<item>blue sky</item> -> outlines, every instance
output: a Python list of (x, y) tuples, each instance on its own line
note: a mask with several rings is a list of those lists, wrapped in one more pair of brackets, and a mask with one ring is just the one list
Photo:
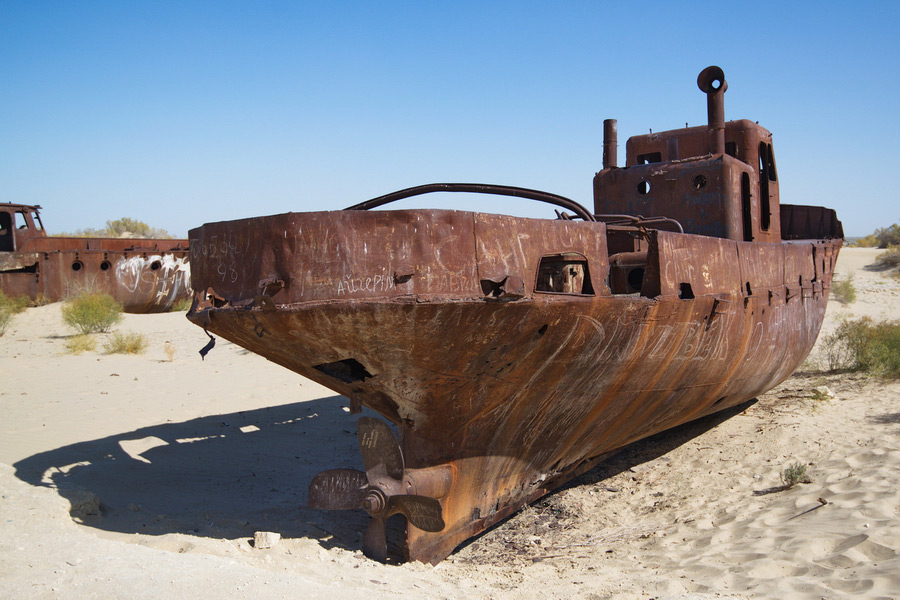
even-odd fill
[[(105, 220), (128, 216), (180, 235), (205, 222), (293, 211), (337, 209), (396, 189), (437, 181), (487, 182), (535, 188), (568, 196), (590, 207), (592, 175), (601, 168), (603, 118), (618, 118), (621, 165), (627, 136), (706, 122), (705, 99), (694, 83), (699, 70), (714, 63), (724, 68), (727, 80), (726, 119), (754, 119), (774, 133), (783, 202), (835, 207), (848, 235), (863, 235), (900, 220), (894, 170), (900, 162), (900, 3), (796, 2), (713, 3), (648, 1), (637, 3), (573, 2), (35, 2), (0, 0), (0, 201), (42, 204), (45, 226), (53, 232), (104, 226)], [(403, 204), (552, 216), (552, 210), (535, 203), (442, 195)]]

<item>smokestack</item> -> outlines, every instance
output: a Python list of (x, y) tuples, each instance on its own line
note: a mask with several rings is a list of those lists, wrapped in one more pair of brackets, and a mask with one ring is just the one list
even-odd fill
[(607, 119), (603, 121), (603, 168), (617, 167), (617, 121), (614, 119)]
[(727, 83), (725, 79), (723, 70), (717, 66), (709, 66), (699, 74), (697, 82), (700, 90), (707, 94), (707, 101), (709, 136), (709, 153), (714, 154), (724, 154), (725, 148), (724, 93), (727, 89)]

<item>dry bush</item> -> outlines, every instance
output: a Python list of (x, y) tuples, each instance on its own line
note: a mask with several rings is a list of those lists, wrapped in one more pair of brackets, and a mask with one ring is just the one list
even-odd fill
[(894, 269), (900, 267), (900, 246), (891, 246), (884, 252), (877, 256), (873, 265), (876, 270), (880, 271)]
[(80, 354), (87, 351), (95, 351), (97, 346), (96, 340), (90, 334), (79, 334), (68, 338), (65, 343), (65, 347), (68, 354)]
[(25, 310), (29, 304), (29, 300), (26, 296), (10, 297), (0, 291), (0, 337), (4, 334), (13, 316)]
[(147, 344), (146, 338), (142, 334), (136, 333), (121, 333), (117, 332), (110, 337), (104, 344), (104, 349), (107, 354), (142, 354), (146, 350)]

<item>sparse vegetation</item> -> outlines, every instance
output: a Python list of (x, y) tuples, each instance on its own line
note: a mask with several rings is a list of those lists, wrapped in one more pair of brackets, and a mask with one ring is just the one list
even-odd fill
[(123, 308), (111, 295), (99, 292), (82, 292), (65, 302), (62, 307), (62, 315), (66, 324), (82, 334), (107, 332), (110, 328), (121, 320)]
[(789, 489), (800, 483), (812, 483), (812, 480), (808, 474), (806, 465), (798, 462), (795, 462), (783, 470), (781, 474), (781, 479), (784, 489)]
[(831, 371), (843, 369), (856, 370), (888, 378), (900, 378), (900, 321), (883, 321), (877, 322), (868, 317), (845, 321), (838, 326), (834, 333), (825, 338), (824, 343), (825, 357)]
[(115, 332), (104, 344), (104, 349), (107, 354), (142, 354), (146, 350), (147, 344), (146, 338), (142, 334), (130, 332), (124, 333)]
[(0, 292), (0, 337), (4, 334), (11, 320), (14, 315), (21, 312), (27, 308), (29, 304), (29, 300), (26, 296), (14, 297), (7, 296), (2, 292)]
[(188, 297), (189, 298), (182, 298), (175, 301), (172, 305), (170, 312), (185, 312), (190, 309), (192, 303), (192, 299)]
[(828, 386), (821, 385), (815, 388), (811, 395), (811, 399), (816, 403), (829, 401), (834, 398), (834, 394)]
[(107, 220), (105, 228), (99, 229), (90, 228), (86, 229), (78, 230), (73, 233), (63, 233), (57, 234), (57, 237), (98, 237), (171, 239), (172, 236), (164, 229), (151, 227), (145, 223), (128, 217), (124, 217), (116, 220)]
[(888, 248), (892, 246), (900, 245), (900, 225), (894, 224), (886, 228), (877, 228), (874, 233), (858, 239), (853, 245), (857, 247), (867, 247)]
[(853, 281), (852, 275), (842, 280), (833, 280), (831, 288), (831, 292), (835, 300), (842, 304), (846, 305), (855, 301), (856, 297), (856, 290)]
[(79, 334), (70, 337), (66, 340), (65, 345), (66, 351), (71, 354), (80, 354), (87, 351), (95, 351), (97, 344), (95, 338), (88, 334)]
[(900, 267), (900, 246), (894, 245), (896, 246), (891, 246), (884, 252), (877, 256), (873, 266), (874, 266), (875, 270), (881, 271), (893, 269)]
[(12, 317), (12, 312), (7, 309), (6, 307), (0, 306), (0, 337), (4, 334)]

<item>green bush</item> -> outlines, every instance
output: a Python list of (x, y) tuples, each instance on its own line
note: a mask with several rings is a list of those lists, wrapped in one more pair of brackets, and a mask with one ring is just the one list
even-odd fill
[(811, 483), (812, 479), (808, 476), (806, 465), (798, 462), (790, 465), (781, 473), (781, 479), (785, 489), (793, 488), (797, 483)]
[(120, 333), (116, 332), (104, 344), (104, 349), (107, 354), (141, 354), (146, 350), (147, 342), (144, 336), (138, 333)]
[(846, 279), (842, 280), (833, 280), (831, 288), (831, 293), (835, 300), (844, 305), (852, 303), (856, 298), (856, 292), (852, 276), (850, 276)]
[(831, 370), (846, 369), (857, 370), (889, 378), (900, 378), (900, 321), (884, 321), (876, 322), (867, 316), (859, 319), (845, 321), (838, 326), (834, 333), (824, 339), (824, 348), (827, 362)]
[(0, 337), (4, 334), (11, 320), (14, 315), (23, 311), (29, 306), (29, 300), (26, 296), (12, 297), (7, 296), (0, 290)]
[(900, 225), (896, 224), (892, 224), (890, 227), (884, 228), (879, 228), (875, 230), (874, 235), (878, 242), (878, 248), (887, 248), (896, 245), (900, 245)]
[(100, 292), (82, 292), (64, 303), (62, 307), (62, 315), (66, 324), (83, 334), (107, 332), (111, 327), (119, 322), (122, 318), (123, 307), (111, 295)]

